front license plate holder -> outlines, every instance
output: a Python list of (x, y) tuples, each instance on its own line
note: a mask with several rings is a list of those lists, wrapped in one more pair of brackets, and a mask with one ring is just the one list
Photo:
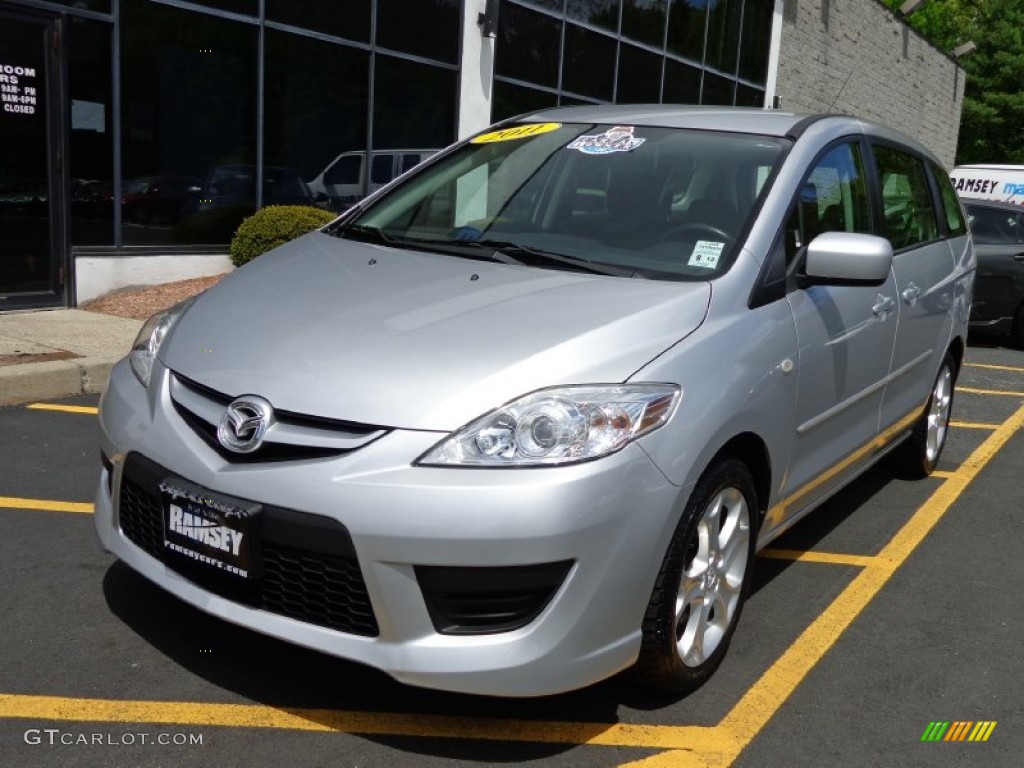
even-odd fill
[(262, 505), (257, 503), (214, 492), (177, 477), (169, 476), (160, 481), (164, 547), (168, 552), (204, 567), (211, 572), (218, 572), (247, 582), (261, 575), (262, 566), (261, 549)]

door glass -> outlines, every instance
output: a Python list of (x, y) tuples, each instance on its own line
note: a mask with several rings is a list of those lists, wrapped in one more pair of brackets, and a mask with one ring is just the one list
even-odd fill
[[(35, 294), (34, 303), (51, 303), (56, 289), (56, 277), (50, 215), (50, 135), (46, 105), (47, 88), (45, 46), (49, 31), (46, 23), (0, 13), (0, 147), (6, 148), (0, 155), (0, 220), (4, 233), (0, 240), (0, 309), (26, 305), (27, 294)], [(40, 301), (39, 294), (48, 294), (51, 301)]]

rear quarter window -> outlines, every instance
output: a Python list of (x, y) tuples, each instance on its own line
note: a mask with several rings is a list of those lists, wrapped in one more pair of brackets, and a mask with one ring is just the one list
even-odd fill
[(882, 197), (885, 233), (895, 250), (912, 247), (938, 238), (937, 218), (930, 192), (924, 161), (916, 156), (892, 147), (875, 145), (874, 150)]

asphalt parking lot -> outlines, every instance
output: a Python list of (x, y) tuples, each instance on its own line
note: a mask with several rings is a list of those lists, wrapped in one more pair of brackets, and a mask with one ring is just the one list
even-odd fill
[(919, 483), (894, 479), (883, 469), (873, 470), (779, 540), (759, 558), (755, 588), (726, 661), (709, 684), (688, 698), (663, 698), (640, 692), (626, 674), (576, 693), (533, 700), (497, 700), (412, 689), (364, 667), (296, 648), (216, 620), (166, 595), (100, 550), (90, 520), (98, 457), (94, 396), (0, 409), (0, 617), (0, 766), (52, 766), (442, 766), (526, 762), (548, 766), (914, 766), (1020, 766), (1024, 746), (1023, 654), (1024, 494), (1018, 473), (1024, 462), (1024, 353), (995, 346), (972, 346), (958, 383), (953, 428), (937, 475)]

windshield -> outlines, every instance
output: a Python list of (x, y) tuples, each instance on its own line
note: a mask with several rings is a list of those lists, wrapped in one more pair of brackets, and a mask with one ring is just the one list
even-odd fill
[[(522, 125), (482, 135), (400, 186), (349, 221), (338, 236), (366, 237), (369, 232), (396, 246), (453, 243), (542, 252), (621, 269), (630, 274), (663, 279), (701, 280), (721, 274), (732, 261), (732, 254), (770, 176), (784, 154), (788, 142), (774, 137), (664, 128), (546, 123)], [(565, 260), (544, 265), (563, 268)]]

